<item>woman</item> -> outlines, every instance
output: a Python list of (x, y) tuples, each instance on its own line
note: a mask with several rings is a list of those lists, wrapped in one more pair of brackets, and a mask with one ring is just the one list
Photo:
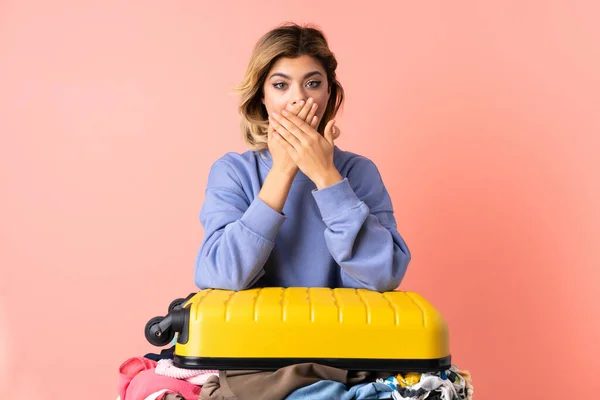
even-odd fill
[(242, 154), (228, 153), (214, 163), (210, 171), (200, 218), (205, 236), (197, 256), (195, 267), (195, 282), (200, 289), (209, 288), (241, 290), (253, 287), (347, 287), (386, 291), (398, 288), (410, 260), (410, 251), (397, 231), (391, 200), (374, 163), (366, 158), (337, 148), (333, 143), (339, 132), (333, 119), (343, 102), (343, 90), (336, 77), (337, 62), (322, 32), (314, 28), (288, 24), (270, 31), (259, 40), (251, 57), (244, 80), (238, 89), (241, 93), (240, 107), (242, 132), (250, 150)]

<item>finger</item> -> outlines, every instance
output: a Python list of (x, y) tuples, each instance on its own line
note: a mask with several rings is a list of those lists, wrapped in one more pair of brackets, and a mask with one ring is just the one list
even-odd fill
[(302, 146), (302, 142), (284, 126), (274, 119), (275, 118), (270, 117), (270, 121), (273, 126), (273, 129), (291, 145), (298, 149)]
[[(309, 137), (304, 131), (299, 128), (287, 118), (280, 115), (274, 114), (273, 117), (274, 122), (283, 128), (292, 135), (298, 140), (300, 144), (304, 145), (308, 145), (308, 141)], [(281, 111), (291, 117), (293, 116), (296, 120), (302, 122), (305, 126), (309, 126), (298, 117), (287, 112), (285, 110)], [(276, 124), (274, 129), (279, 130), (278, 126)], [(287, 139), (285, 135), (283, 136)]]
[(316, 130), (318, 127), (318, 117), (316, 116), (315, 115), (310, 123), (310, 125), (311, 127)]
[(285, 109), (290, 112), (294, 115), (298, 115), (298, 114), (302, 109), (305, 104), (305, 103), (303, 100), (296, 103), (289, 103), (287, 104)]
[(341, 132), (340, 128), (336, 125), (334, 123), (333, 129), (332, 127), (333, 139), (336, 140), (340, 137)]
[(304, 105), (298, 114), (297, 113), (298, 117), (307, 122), (311, 120), (306, 119), (308, 118), (307, 117), (312, 108), (312, 107), (315, 103), (314, 104), (314, 99), (310, 98), (309, 98)]
[(273, 127), (272, 123), (270, 121), (270, 116), (269, 118), (269, 122), (267, 132), (267, 138), (269, 143), (272, 139), (272, 135), (274, 130)]
[(290, 157), (295, 161), (296, 161), (297, 157), (297, 152), (295, 148), (281, 135), (276, 131), (272, 134), (276, 142), (282, 146), (287, 152)]
[(334, 128), (335, 120), (330, 120), (327, 124), (324, 131), (324, 137), (330, 145), (334, 145), (334, 136), (333, 132)]
[(312, 126), (312, 125), (314, 121), (314, 117), (316, 116), (317, 108), (318, 110), (318, 105), (319, 104), (315, 103), (311, 106), (311, 108), (307, 116), (304, 120)]
[(283, 116), (275, 119), (281, 124), (289, 131), (293, 134), (300, 140), (306, 143), (307, 137), (314, 140), (319, 134), (307, 123), (300, 118), (283, 110), (282, 112)]
[[(301, 106), (305, 103), (302, 101), (298, 101), (300, 102), (289, 103), (289, 101), (286, 105), (285, 109), (289, 112), (290, 112), (294, 115), (297, 115), (301, 109)], [(269, 123), (270, 125), (271, 127), (271, 123)]]

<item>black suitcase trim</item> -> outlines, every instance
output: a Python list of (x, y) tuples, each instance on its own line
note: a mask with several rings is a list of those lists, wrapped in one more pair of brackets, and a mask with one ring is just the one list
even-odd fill
[(219, 358), (182, 356), (174, 355), (174, 365), (179, 368), (192, 369), (242, 370), (274, 370), (295, 364), (308, 363), (315, 363), (347, 370), (364, 371), (386, 371), (409, 372), (429, 372), (446, 370), (451, 367), (451, 356), (435, 359), (363, 359), (341, 358)]

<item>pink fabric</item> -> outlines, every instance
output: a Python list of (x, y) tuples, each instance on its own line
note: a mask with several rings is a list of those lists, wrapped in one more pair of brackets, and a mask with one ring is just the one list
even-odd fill
[(173, 360), (169, 359), (162, 359), (158, 361), (156, 368), (156, 374), (170, 377), (187, 381), (196, 385), (203, 385), (210, 376), (218, 376), (219, 371), (215, 370), (182, 369), (173, 365)]
[(157, 364), (155, 361), (141, 357), (134, 357), (127, 360), (119, 367), (118, 392), (121, 400), (125, 400), (125, 396), (128, 388), (131, 382), (136, 375), (142, 371), (155, 368)]
[(163, 389), (159, 391), (151, 394), (144, 399), (147, 400), (163, 400), (169, 398), (170, 398), (174, 395), (177, 395), (178, 400), (183, 398), (178, 394), (167, 389)]
[(195, 385), (185, 381), (156, 374), (156, 370), (153, 368), (139, 372), (131, 381), (126, 391), (125, 397), (120, 400), (143, 400), (148, 396), (163, 389), (178, 393), (183, 396), (186, 400), (198, 400), (201, 389), (201, 386)]

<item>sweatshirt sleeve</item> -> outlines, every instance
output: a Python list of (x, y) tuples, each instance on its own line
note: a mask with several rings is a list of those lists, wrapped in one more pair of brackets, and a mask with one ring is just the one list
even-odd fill
[(400, 284), (404, 276), (411, 257), (408, 247), (398, 232), (390, 197), (384, 185), (378, 170), (373, 162), (365, 158), (361, 157), (349, 172), (347, 178), (329, 187), (313, 191), (313, 195), (319, 208), (326, 227), (324, 234), (327, 246), (332, 256), (341, 268), (341, 279), (344, 287), (363, 288), (382, 292), (396, 289)]
[(274, 240), (286, 217), (274, 210), (257, 197), (251, 203), (242, 187), (239, 177), (229, 162), (221, 159), (213, 165), (209, 174), (204, 201), (200, 215), (200, 221), (204, 229), (204, 238), (196, 258), (195, 267), (195, 283), (200, 289), (213, 288), (232, 290), (241, 290), (251, 287), (264, 273), (263, 268), (274, 246)]

